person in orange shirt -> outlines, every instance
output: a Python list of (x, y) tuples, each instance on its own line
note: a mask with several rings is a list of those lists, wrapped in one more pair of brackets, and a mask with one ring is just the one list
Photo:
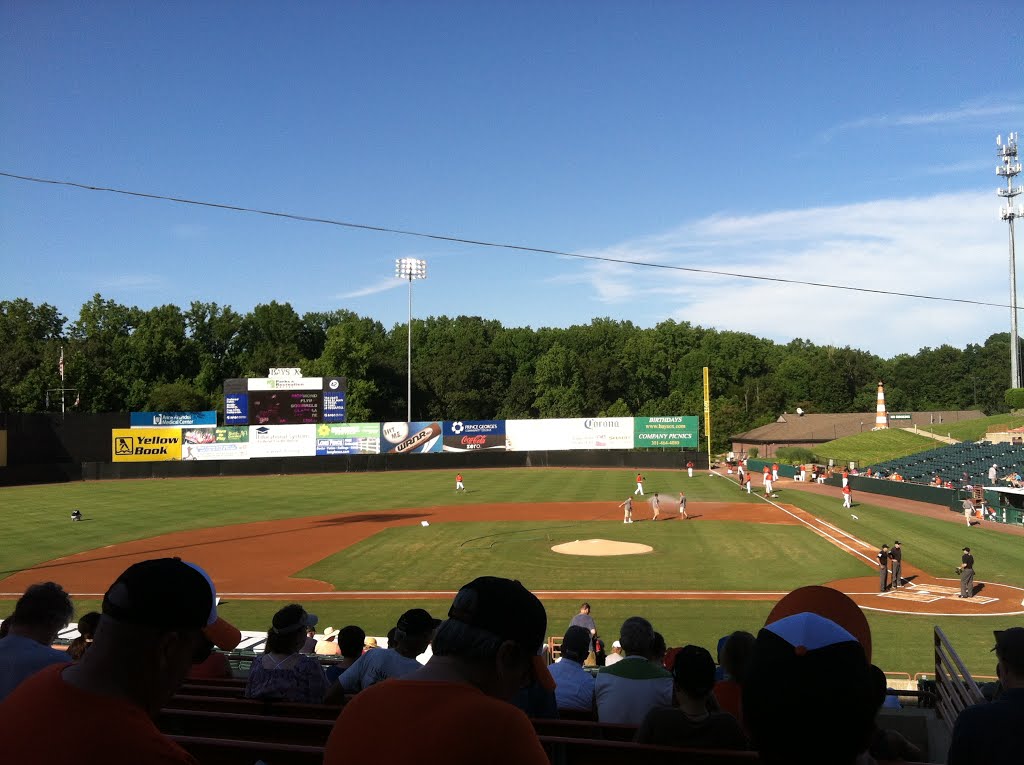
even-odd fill
[[(191, 666), (206, 660), (214, 645), (230, 651), (241, 641), (240, 632), (217, 616), (215, 591), (209, 577), (199, 568), (174, 557), (142, 561), (124, 570), (104, 596), (101, 621), (92, 646), (77, 663), (51, 666), (26, 680), (0, 705), (0, 750), (6, 763), (54, 763), (77, 760), (117, 765), (152, 763), (160, 765), (196, 765), (196, 759), (158, 730), (153, 720), (181, 684)], [(56, 709), (60, 712), (59, 722), (52, 717)]]
[[(547, 628), (546, 613), (540, 601), (516, 580), (480, 576), (461, 588), (433, 640), (432, 657), (427, 665), (413, 674), (380, 682), (358, 693), (343, 709), (332, 730), (324, 753), (324, 765), (358, 762), (399, 762), (440, 761), (451, 763), (486, 762), (490, 765), (550, 765), (533, 726), (524, 713), (508, 702), (522, 688), (534, 682), (552, 691), (555, 686), (541, 652)], [(387, 725), (387, 720), (398, 721), (399, 729)]]
[(779, 467), (778, 463), (773, 463), (771, 470), (772, 474), (772, 481), (778, 481), (779, 475)]
[(456, 484), (455, 491), (465, 491), (465, 487), (464, 485), (462, 473), (458, 473), (456, 477)]
[(643, 485), (644, 481), (642, 474), (638, 473), (636, 477), (636, 481), (637, 487), (635, 491), (634, 490), (634, 495), (644, 496), (644, 489)]

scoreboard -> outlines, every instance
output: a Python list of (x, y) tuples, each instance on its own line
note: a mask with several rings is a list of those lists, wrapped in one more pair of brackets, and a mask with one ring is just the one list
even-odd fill
[(225, 408), (225, 425), (268, 425), (342, 423), (346, 421), (346, 379), (339, 377), (305, 377), (290, 375), (265, 378), (241, 378), (225, 380), (224, 386)]

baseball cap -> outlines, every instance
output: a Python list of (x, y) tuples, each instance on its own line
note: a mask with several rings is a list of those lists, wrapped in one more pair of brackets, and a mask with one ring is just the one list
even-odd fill
[(899, 545), (902, 543), (898, 540), (895, 540), (893, 544), (895, 547), (895, 545)]
[(614, 648), (621, 648), (621, 644), (619, 640), (614, 640), (612, 644), (613, 649)]
[(588, 629), (578, 625), (571, 625), (564, 634), (560, 650), (563, 657), (571, 654), (577, 659), (581, 661), (586, 658), (589, 652), (590, 644), (590, 634)]
[(542, 653), (547, 625), (546, 612), (540, 600), (517, 580), (488, 576), (482, 576), (463, 586), (456, 595), (448, 614), (448, 619), (453, 619), (493, 634), (501, 639), (515, 642), (527, 653), (533, 656), (532, 665), (537, 682), (546, 689), (553, 689), (555, 684)]
[(433, 618), (427, 611), (421, 608), (415, 608), (409, 610), (402, 614), (397, 623), (397, 628), (407, 634), (417, 635), (432, 631), (440, 625), (441, 620)]
[(710, 693), (715, 682), (715, 663), (709, 651), (703, 647), (690, 644), (676, 651), (672, 670), (674, 679), (677, 685), (692, 696), (700, 697)]
[(232, 650), (242, 640), (239, 630), (218, 616), (216, 591), (211, 579), (201, 567), (175, 557), (147, 560), (132, 565), (119, 576), (104, 595), (102, 610), (104, 615), (118, 622), (150, 627), (165, 631), (188, 629), (201, 629), (209, 640), (221, 649)]
[(300, 604), (289, 604), (276, 612), (272, 620), (271, 632), (280, 635), (288, 634), (314, 627), (318, 622), (318, 617), (314, 614), (308, 613)]
[(966, 546), (961, 549), (965, 552), (970, 553), (970, 547), (969, 547)]
[(798, 614), (815, 614), (830, 621), (850, 635), (862, 648), (867, 661), (871, 662), (872, 650), (872, 643), (870, 627), (866, 618), (860, 608), (850, 597), (839, 591), (825, 586), (812, 585), (796, 589), (782, 598), (773, 608), (765, 622), (766, 629), (786, 617)]

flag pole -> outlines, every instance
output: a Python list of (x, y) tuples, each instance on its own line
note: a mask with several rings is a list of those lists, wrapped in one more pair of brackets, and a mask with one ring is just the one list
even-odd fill
[(64, 363), (64, 350), (62, 345), (61, 348), (59, 363), (59, 369), (61, 380), (61, 398), (62, 416), (65, 416), (65, 397), (64, 382), (65, 378), (64, 374), (65, 370)]

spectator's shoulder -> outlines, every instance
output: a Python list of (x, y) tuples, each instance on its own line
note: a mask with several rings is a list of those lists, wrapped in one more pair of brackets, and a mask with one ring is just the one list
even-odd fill
[(664, 668), (646, 660), (625, 658), (610, 666), (606, 666), (599, 671), (598, 676), (611, 676), (634, 680), (671, 679), (672, 675)]

